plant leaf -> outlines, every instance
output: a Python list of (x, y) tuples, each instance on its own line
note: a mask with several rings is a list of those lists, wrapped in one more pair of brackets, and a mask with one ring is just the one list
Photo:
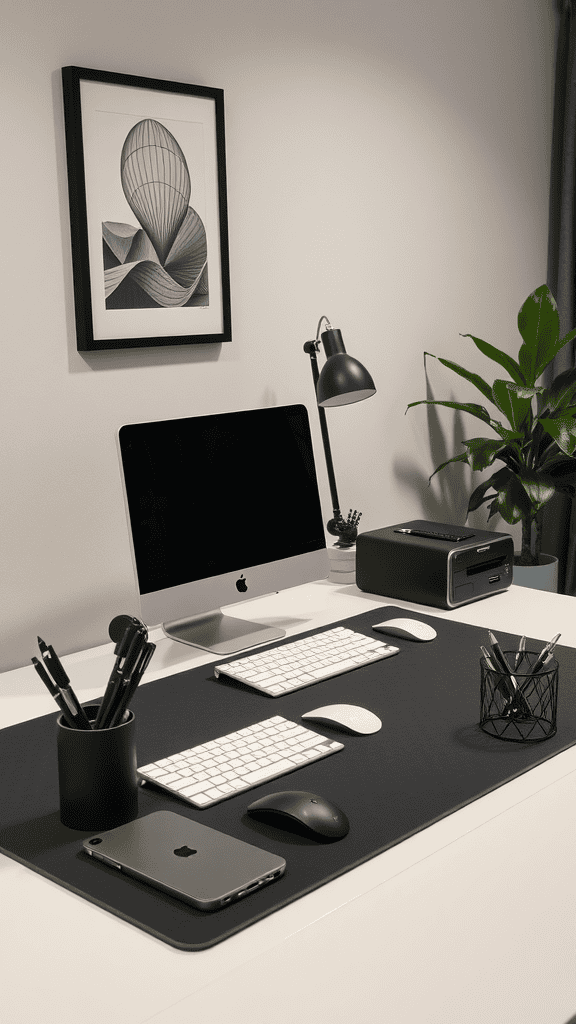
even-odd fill
[(530, 498), (516, 475), (511, 473), (504, 486), (498, 489), (497, 499), (497, 507), (500, 514), (505, 521), (512, 525), (531, 515), (532, 508)]
[(543, 476), (535, 474), (530, 474), (523, 472), (520, 476), (521, 483), (531, 502), (533, 511), (535, 512), (546, 504), (551, 499), (555, 492), (555, 486)]
[(542, 394), (542, 413), (546, 409), (553, 411), (563, 406), (571, 404), (576, 394), (576, 368), (571, 368), (559, 374), (558, 374), (548, 389), (543, 389)]
[(496, 420), (490, 418), (490, 425), (501, 438), (506, 441), (509, 442), (515, 441), (523, 438), (523, 434), (517, 431), (509, 429), (503, 426), (503, 424)]
[[(489, 384), (485, 381), (479, 375), (465, 369), (458, 364), (444, 358), (433, 356), (440, 362), (448, 368), (473, 384), (488, 400), (492, 401), (492, 390)], [(430, 352), (426, 354), (432, 355)]]
[(429, 485), (434, 475), (439, 472), (444, 468), (451, 463), (456, 462), (468, 462), (468, 453), (462, 453), (444, 462), (436, 468), (429, 478), (428, 483)]
[(518, 314), (518, 328), (524, 342), (519, 351), (519, 364), (528, 385), (532, 386), (559, 349), (559, 316), (555, 299), (545, 283), (528, 296)]
[(488, 508), (488, 520), (494, 515), (499, 512), (498, 499), (496, 496)]
[(576, 417), (567, 410), (567, 412), (556, 417), (539, 417), (539, 421), (554, 440), (560, 449), (568, 456), (573, 456), (576, 449)]
[(473, 491), (469, 499), (467, 516), (472, 511), (476, 510), (482, 504), (494, 496), (485, 494), (491, 487), (497, 492), (501, 488), (513, 473), (508, 467), (502, 467), (488, 479), (481, 482)]
[(479, 350), (485, 355), (502, 366), (517, 384), (526, 384), (525, 378), (520, 367), (516, 361), (506, 353), (496, 348), (488, 343), (470, 334), (461, 334), (462, 337), (468, 337), (472, 339)]
[(502, 380), (495, 380), (492, 390), (495, 403), (500, 410), (508, 419), (513, 429), (517, 429), (522, 426), (531, 409), (531, 398), (521, 398), (512, 390), (508, 386), (509, 382)]
[(461, 403), (448, 401), (430, 400), (423, 400), (415, 402), (409, 403), (406, 411), (410, 408), (421, 404), (442, 406), (470, 413), (486, 423), (491, 424), (492, 422), (488, 412), (484, 407), (473, 403)]
[(557, 452), (556, 456), (544, 462), (540, 468), (540, 472), (543, 472), (555, 486), (560, 486), (558, 484), (572, 481), (576, 482), (576, 464), (575, 460), (564, 455), (564, 453)]
[(539, 394), (542, 394), (546, 389), (542, 386), (529, 387), (524, 385), (520, 385), (507, 381), (506, 382), (506, 386), (510, 391), (515, 393), (518, 398), (526, 398), (531, 399)]
[(506, 444), (500, 439), (475, 438), (461, 442), (468, 448), (468, 461), (473, 471), (482, 471), (492, 464), (497, 455), (506, 448)]

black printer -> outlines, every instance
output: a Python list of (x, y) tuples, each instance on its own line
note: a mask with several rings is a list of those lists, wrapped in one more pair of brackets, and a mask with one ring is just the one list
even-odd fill
[(363, 591), (416, 603), (451, 608), (506, 590), (513, 581), (514, 539), (508, 534), (487, 531), (422, 520), (408, 522), (359, 534), (356, 543), (356, 584)]

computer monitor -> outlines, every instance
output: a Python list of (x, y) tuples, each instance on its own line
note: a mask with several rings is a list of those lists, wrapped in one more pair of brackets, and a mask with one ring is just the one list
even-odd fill
[(143, 620), (150, 625), (160, 623), (169, 637), (225, 656), (286, 635), (283, 629), (222, 614), (221, 607), (327, 577), (329, 569), (307, 410), (302, 404), (123, 425), (118, 438), (132, 548)]

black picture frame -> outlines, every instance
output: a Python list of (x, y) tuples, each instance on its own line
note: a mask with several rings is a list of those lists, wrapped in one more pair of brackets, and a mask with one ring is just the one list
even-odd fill
[(223, 90), (78, 67), (62, 67), (62, 77), (77, 345), (80, 351), (231, 342), (231, 320)]

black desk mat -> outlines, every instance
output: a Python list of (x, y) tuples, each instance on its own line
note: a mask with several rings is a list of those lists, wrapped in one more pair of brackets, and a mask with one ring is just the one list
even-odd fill
[[(210, 664), (141, 686), (132, 704), (137, 720), (138, 764), (144, 764), (277, 714), (298, 721), (303, 712), (331, 703), (352, 703), (368, 707), (383, 720), (383, 729), (370, 736), (355, 736), (311, 722), (312, 728), (344, 743), (345, 750), (202, 811), (147, 785), (139, 792), (139, 816), (161, 809), (170, 809), (285, 857), (288, 869), (282, 878), (231, 906), (205, 913), (89, 858), (82, 851), (82, 840), (91, 834), (68, 829), (59, 821), (56, 749), (56, 712), (0, 731), (0, 851), (177, 948), (190, 951), (206, 948), (347, 871), (576, 743), (576, 650), (558, 646), (555, 653), (560, 666), (557, 735), (538, 744), (509, 743), (484, 734), (478, 725), (480, 698), (479, 644), (487, 641), (486, 629), (419, 614), (438, 631), (432, 644), (393, 640), (402, 650), (394, 657), (273, 700), (240, 684), (214, 679)], [(260, 794), (291, 788), (315, 791), (332, 800), (347, 813), (351, 825), (347, 837), (326, 845), (249, 820), (245, 807)], [(389, 606), (341, 621), (370, 636), (372, 624), (406, 612)], [(493, 623), (503, 649), (515, 649), (518, 638), (500, 631)], [(528, 649), (540, 650), (542, 641), (528, 641)]]

